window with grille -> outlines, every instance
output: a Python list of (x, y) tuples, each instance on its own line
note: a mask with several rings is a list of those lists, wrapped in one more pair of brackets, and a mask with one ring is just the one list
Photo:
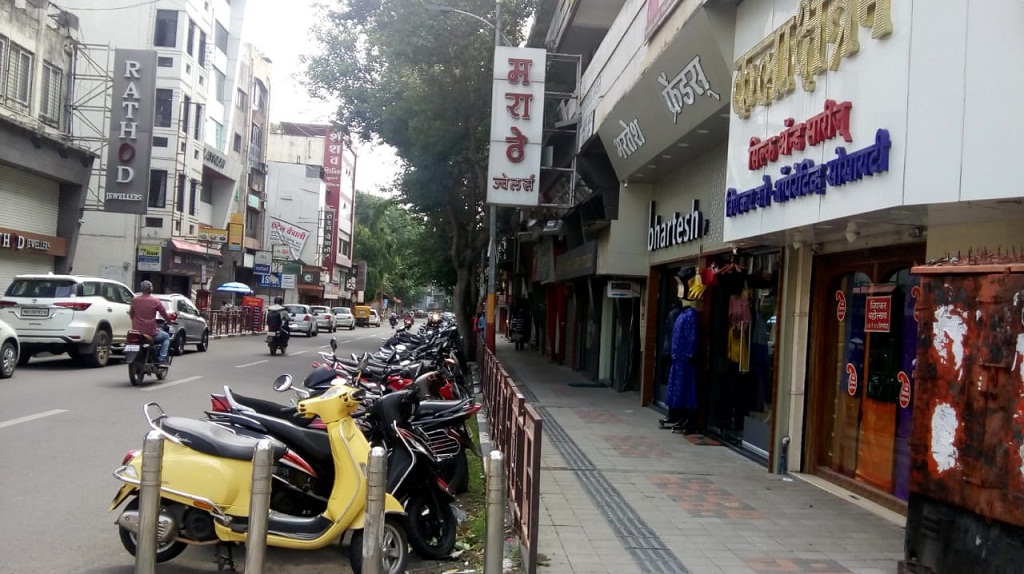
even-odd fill
[(170, 10), (157, 10), (154, 38), (154, 45), (160, 47), (176, 47), (178, 11)]
[(158, 57), (158, 67), (174, 67), (174, 57)]
[(161, 136), (153, 136), (153, 147), (157, 147), (166, 148), (168, 145), (168, 138)]
[(31, 86), (33, 62), (33, 54), (13, 42), (9, 47), (7, 72), (6, 93), (7, 103), (17, 102), (26, 107), (29, 105), (31, 94)]
[(256, 81), (253, 87), (253, 96), (252, 100), (254, 110), (258, 111), (263, 109), (265, 104), (266, 90), (261, 81), (257, 80)]
[(159, 217), (146, 217), (145, 219), (144, 226), (148, 228), (163, 228), (163, 218)]
[(186, 52), (191, 56), (195, 56), (194, 47), (195, 39), (197, 27), (194, 21), (190, 17), (188, 20), (188, 27), (186, 47)]
[(196, 109), (195, 116), (196, 120), (194, 123), (194, 131), (193, 135), (194, 139), (201, 141), (203, 136), (203, 131), (204, 123), (203, 118), (204, 106), (197, 103), (195, 107)]
[(207, 37), (204, 31), (200, 31), (199, 40), (198, 53), (197, 58), (201, 67), (205, 67), (207, 62), (206, 63), (207, 55)]
[(200, 182), (196, 180), (190, 180), (189, 205), (188, 213), (193, 216), (197, 214), (199, 188)]
[(155, 116), (155, 126), (160, 127), (171, 127), (172, 123), (173, 101), (173, 90), (169, 89), (156, 89)]
[(186, 135), (189, 133), (190, 119), (191, 99), (188, 95), (183, 97), (182, 112), (181, 131)]
[(236, 93), (236, 99), (235, 104), (237, 108), (244, 110), (248, 107), (248, 96), (246, 92), (240, 89), (238, 89)]
[(0, 34), (0, 103), (4, 102), (4, 91), (2, 88), (6, 85), (7, 53), (8, 39)]
[(242, 148), (242, 135), (236, 132), (234, 135), (233, 146), (233, 150), (240, 153)]
[[(184, 213), (185, 203), (184, 204), (185, 194), (186, 177), (183, 173), (179, 173), (177, 183), (175, 205), (175, 210), (180, 213)], [(180, 227), (178, 227), (177, 231), (180, 231)]]
[(43, 122), (49, 125), (56, 127), (60, 126), (62, 106), (62, 70), (48, 63), (44, 63), (42, 78), (42, 96), (40, 110), (40, 117)]
[(166, 196), (168, 172), (165, 170), (151, 170), (150, 178), (148, 207), (163, 208), (166, 206)]

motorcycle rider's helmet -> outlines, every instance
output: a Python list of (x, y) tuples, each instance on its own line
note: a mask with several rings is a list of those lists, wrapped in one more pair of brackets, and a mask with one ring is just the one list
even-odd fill
[(404, 323), (407, 328), (412, 326), (414, 322), (414, 319), (412, 314), (406, 314), (403, 320)]
[(274, 304), (277, 305), (283, 305), (284, 299), (283, 301), (283, 297), (279, 296), (278, 296), (274, 298)]
[(429, 314), (427, 324), (435, 327), (441, 325), (443, 321), (442, 316), (440, 312), (433, 312)]

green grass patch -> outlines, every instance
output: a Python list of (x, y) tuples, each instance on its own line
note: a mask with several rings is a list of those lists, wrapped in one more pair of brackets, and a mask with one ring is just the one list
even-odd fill
[[(469, 481), (468, 491), (459, 496), (459, 504), (467, 515), (467, 521), (460, 525), (459, 538), (467, 543), (469, 547), (461, 558), (470, 566), (482, 568), (483, 564), (483, 552), (486, 539), (486, 509), (485, 482), (483, 474), (483, 461), (471, 453), (467, 453)], [(479, 430), (477, 421), (475, 417), (467, 420), (467, 427), (474, 441), (479, 445)]]

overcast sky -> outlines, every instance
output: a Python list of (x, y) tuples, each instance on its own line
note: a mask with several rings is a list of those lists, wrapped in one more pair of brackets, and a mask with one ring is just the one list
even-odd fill
[[(253, 44), (273, 61), (272, 94), (270, 113), (271, 121), (328, 122), (335, 108), (334, 103), (311, 99), (303, 85), (300, 56), (314, 53), (316, 49), (310, 30), (315, 18), (314, 0), (249, 0), (246, 5), (246, 21), (244, 39)], [(356, 188), (360, 191), (375, 191), (382, 186), (389, 185), (397, 171), (397, 159), (390, 147), (362, 144), (357, 146)]]

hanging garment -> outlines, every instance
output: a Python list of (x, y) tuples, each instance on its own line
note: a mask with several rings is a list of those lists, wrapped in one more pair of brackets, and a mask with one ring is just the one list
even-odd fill
[(666, 406), (671, 409), (677, 409), (681, 408), (692, 409), (697, 409), (696, 376), (696, 370), (693, 361), (697, 348), (698, 325), (697, 320), (697, 311), (690, 306), (681, 311), (675, 321), (672, 336), (671, 363), (666, 392)]

